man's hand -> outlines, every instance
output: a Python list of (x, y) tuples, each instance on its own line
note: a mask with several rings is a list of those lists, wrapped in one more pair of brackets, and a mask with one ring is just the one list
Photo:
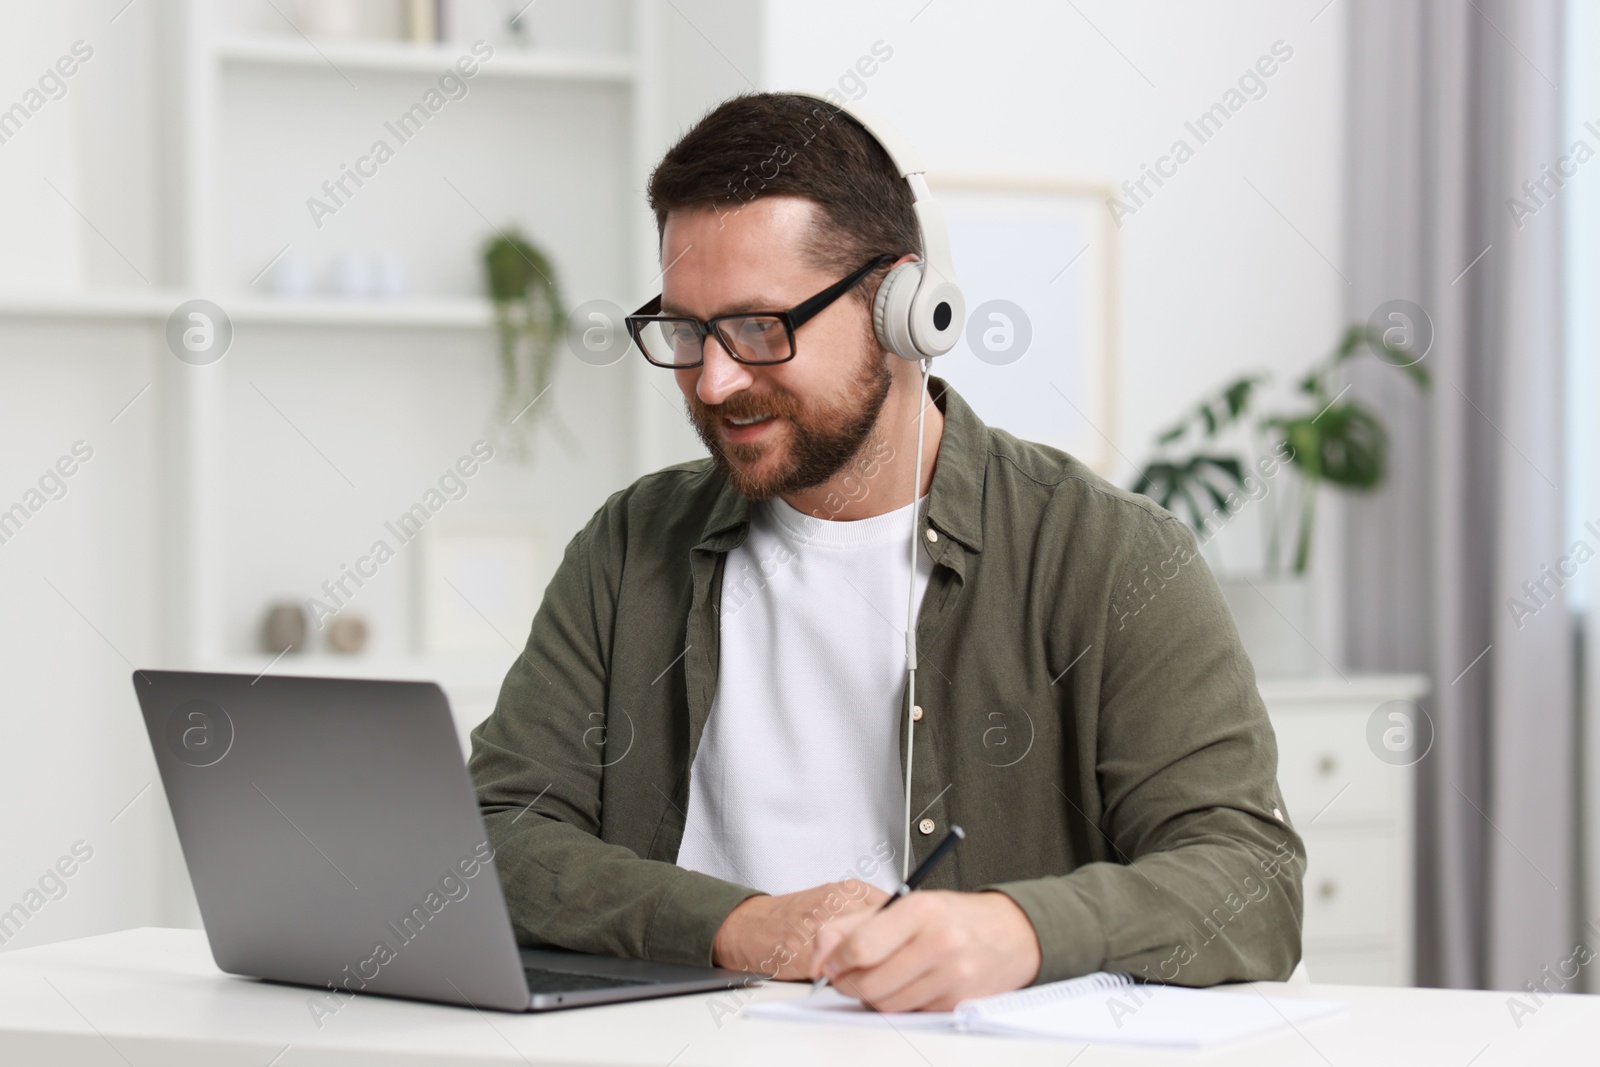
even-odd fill
[(842, 917), (879, 907), (888, 896), (883, 890), (853, 879), (839, 883), (831, 883), (794, 893), (772, 896), (763, 894), (745, 899), (725, 918), (713, 942), (713, 961), (716, 965), (780, 979), (801, 980), (813, 975), (812, 960), (820, 933), (840, 921)]
[(1031, 983), (1040, 971), (1041, 955), (1036, 933), (1022, 909), (1005, 894), (995, 891), (972, 893), (930, 890), (913, 892), (880, 913), (856, 913), (830, 924), (819, 934), (811, 959), (811, 977), (827, 974), (834, 987), (879, 1011), (950, 1010), (961, 1000), (1018, 989)]

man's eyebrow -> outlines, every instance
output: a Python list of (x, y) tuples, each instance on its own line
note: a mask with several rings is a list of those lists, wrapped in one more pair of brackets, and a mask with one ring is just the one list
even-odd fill
[[(707, 317), (707, 319), (721, 315), (761, 312), (773, 312), (787, 309), (788, 305), (780, 300), (762, 297), (735, 302)], [(695, 317), (689, 311), (663, 300), (660, 313), (667, 316)]]

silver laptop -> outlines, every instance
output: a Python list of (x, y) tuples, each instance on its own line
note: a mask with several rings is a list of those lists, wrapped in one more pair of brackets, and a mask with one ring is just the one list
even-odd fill
[(752, 976), (730, 970), (622, 959), (558, 950), (519, 950), (446, 697), (434, 683), (137, 670), (133, 680), (215, 961), (226, 972), (313, 987), (307, 1004), (319, 1020), (340, 1010), (354, 993), (374, 993), (512, 1011), (551, 1010), (751, 985)]

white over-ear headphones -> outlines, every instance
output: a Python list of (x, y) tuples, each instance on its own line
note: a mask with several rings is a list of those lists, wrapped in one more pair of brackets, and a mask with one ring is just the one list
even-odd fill
[(886, 349), (907, 360), (925, 360), (949, 351), (959, 338), (965, 319), (964, 298), (955, 275), (943, 214), (928, 188), (923, 164), (909, 141), (890, 125), (857, 105), (827, 99), (814, 93), (796, 91), (793, 95), (805, 96), (824, 101), (851, 117), (881, 146), (911, 189), (921, 238), (923, 260), (899, 265), (887, 274), (878, 288), (873, 307), (873, 322), (877, 338)]

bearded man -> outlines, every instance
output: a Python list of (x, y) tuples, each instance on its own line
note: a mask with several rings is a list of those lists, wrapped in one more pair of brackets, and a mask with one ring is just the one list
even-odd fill
[[(754, 93), (724, 102), (688, 131), (654, 169), (647, 192), (659, 226), (662, 293), (629, 319), (640, 355), (674, 376), (709, 457), (653, 472), (613, 495), (569, 544), (491, 716), (474, 731), (471, 769), (520, 943), (744, 969), (784, 980), (829, 976), (836, 988), (882, 1010), (948, 1009), (961, 1000), (1106, 969), (1187, 985), (1287, 977), (1299, 959), (1304, 851), (1277, 786), (1274, 736), (1225, 602), (1186, 525), (1153, 502), (1112, 485), (1071, 455), (988, 427), (947, 383), (890, 351), (871, 309), (885, 275), (924, 253), (911, 189), (878, 139), (843, 111), (803, 95)], [(917, 893), (880, 912), (887, 891), (957, 823), (967, 836)], [(917, 703), (905, 710), (907, 593), (916, 616)]]

